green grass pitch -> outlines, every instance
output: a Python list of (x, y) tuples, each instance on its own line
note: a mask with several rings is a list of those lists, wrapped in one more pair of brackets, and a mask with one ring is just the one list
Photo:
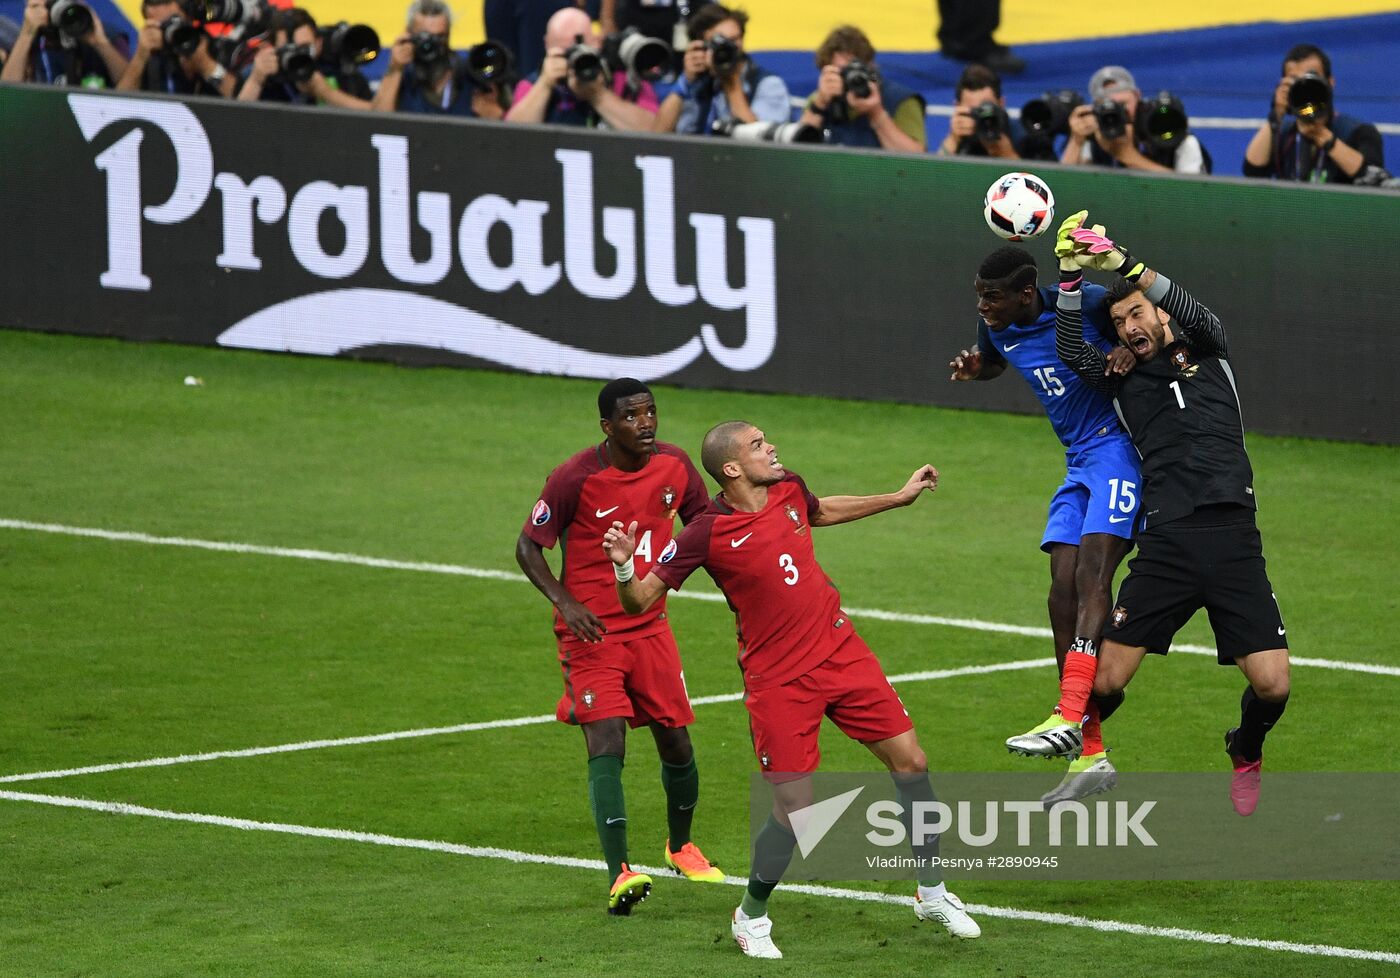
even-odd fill
[[(899, 906), (779, 892), (772, 906), (784, 962), (747, 962), (731, 944), (725, 922), (739, 890), (659, 877), (653, 897), (626, 920), (605, 916), (603, 872), (0, 800), (0, 976), (158, 976), (873, 975), (1044, 976), (1093, 969), (1116, 975), (1212, 974), (1285, 976), (1398, 974), (1396, 965), (983, 916), (983, 940), (958, 945)], [(513, 570), (513, 542), (550, 468), (596, 438), (595, 383), (1, 332), (0, 519)], [(0, 661), (0, 775), (549, 714), (560, 689), (546, 601), (523, 583), (0, 528), (0, 590), (6, 646)], [(737, 416), (759, 423), (817, 493), (890, 491), (926, 460), (942, 470), (941, 488), (914, 507), (819, 533), (818, 553), (849, 605), (1043, 627), (1048, 563), (1035, 547), (1064, 458), (1044, 419), (903, 406), (658, 388), (662, 438), (693, 451), (711, 423)], [(0, 789), (572, 858), (597, 858), (579, 735), (552, 722), (376, 743), (0, 784)], [(1251, 437), (1265, 547), (1296, 655), (1398, 666), (1395, 526), (1400, 525), (1400, 451), (1390, 448)], [(957, 888), (968, 902), (1241, 937), (1400, 951), (1400, 885), (1389, 883), (965, 883)], [(1219, 735), (1235, 713), (1242, 679), (1198, 655), (1149, 660), (1109, 733), (1120, 767), (1212, 771), (1224, 764)], [(1395, 770), (1394, 721), (1400, 677), (1296, 667), (1291, 709), (1269, 741), (1268, 770)], [(934, 766), (946, 770), (1024, 770), (999, 742), (1041, 715), (1055, 696), (1049, 668), (913, 683), (900, 688)], [(747, 873), (747, 782), (753, 763), (741, 704), (699, 705), (693, 730), (703, 782), (695, 836), (728, 873)], [(1049, 656), (1048, 639), (874, 620), (857, 622), (891, 674)], [(693, 697), (736, 692), (732, 619), (722, 604), (675, 600), (671, 611)], [(632, 739), (626, 779), (634, 860), (655, 866), (665, 830), (655, 755), (646, 736)], [(874, 760), (828, 728), (824, 757), (832, 769), (870, 769)], [(1180, 639), (1210, 642), (1201, 618)], [(903, 895), (901, 885), (841, 884)]]

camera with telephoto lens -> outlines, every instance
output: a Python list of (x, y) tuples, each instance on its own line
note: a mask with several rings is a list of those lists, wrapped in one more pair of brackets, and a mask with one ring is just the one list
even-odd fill
[(450, 55), (450, 50), (446, 39), (435, 33), (427, 31), (421, 31), (411, 34), (410, 41), (413, 52), (413, 63), (421, 70), (434, 69), (446, 63)]
[(1083, 104), (1084, 100), (1077, 91), (1065, 89), (1054, 92), (1045, 92), (1041, 97), (1028, 101), (1021, 110), (1021, 121), (1029, 135), (1050, 137), (1068, 134), (1070, 116), (1075, 108)]
[(605, 69), (603, 58), (599, 51), (584, 42), (583, 35), (575, 35), (575, 43), (564, 53), (570, 74), (580, 83), (591, 83), (603, 77)]
[(1189, 132), (1189, 121), (1184, 105), (1181, 100), (1168, 91), (1162, 91), (1153, 99), (1140, 101), (1134, 126), (1138, 137), (1157, 149), (1174, 150), (1179, 146)]
[(513, 74), (514, 59), (510, 50), (502, 44), (489, 40), (480, 43), (468, 49), (465, 61), (467, 74), (478, 88), (490, 90)]
[(317, 29), (322, 42), (322, 57), (326, 62), (339, 65), (344, 73), (349, 73), (358, 66), (377, 59), (381, 47), (379, 37), (372, 27), (361, 24), (352, 24), (342, 21), (337, 24)]
[(1287, 111), (1301, 120), (1327, 119), (1331, 116), (1333, 94), (1332, 87), (1322, 75), (1316, 72), (1307, 72), (1293, 80), (1289, 88), (1287, 98)]
[(165, 46), (175, 55), (188, 58), (198, 51), (203, 42), (204, 34), (203, 30), (180, 14), (173, 14), (160, 25)]
[(733, 119), (716, 121), (712, 126), (712, 131), (715, 135), (726, 136), (739, 140), (746, 140), (777, 143), (820, 143), (825, 141), (825, 133), (821, 129), (798, 122), (781, 123), (773, 122), (763, 122), (743, 123)]
[(741, 50), (735, 41), (722, 34), (713, 34), (706, 43), (714, 73), (719, 76), (727, 76), (733, 74), (739, 66), (743, 58)]
[(280, 76), (296, 84), (304, 84), (312, 79), (317, 67), (315, 48), (311, 45), (286, 43), (276, 49)]
[(974, 134), (976, 139), (985, 144), (998, 142), (1001, 138), (1009, 133), (1009, 118), (1004, 108), (995, 101), (988, 100), (969, 110), (975, 126)]
[(614, 71), (625, 71), (645, 81), (654, 82), (661, 80), (670, 72), (674, 57), (672, 48), (662, 40), (643, 34), (633, 25), (624, 30), (607, 36), (603, 39), (602, 56)]
[(1120, 138), (1126, 134), (1129, 120), (1125, 107), (1119, 102), (1110, 98), (1102, 98), (1095, 101), (1093, 109), (1100, 133), (1106, 141)]
[(186, 14), (195, 20), (201, 20), (205, 22), (231, 25), (238, 36), (247, 36), (266, 32), (271, 25), (272, 9), (264, 0), (186, 0), (183, 4)]
[(79, 0), (47, 0), (46, 5), (49, 15), (50, 23), (65, 39), (74, 40), (87, 35), (93, 28), (94, 23), (92, 11)]
[(877, 69), (873, 66), (858, 60), (851, 60), (841, 70), (841, 78), (846, 92), (852, 94), (861, 99), (869, 98), (873, 90), (872, 86), (880, 84), (881, 78)]

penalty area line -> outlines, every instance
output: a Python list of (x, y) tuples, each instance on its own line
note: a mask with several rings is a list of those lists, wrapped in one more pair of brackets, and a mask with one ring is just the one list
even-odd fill
[[(460, 724), (329, 739), (322, 739), (267, 746), (161, 757), (0, 776), (0, 783), (46, 780), (143, 768), (149, 768), (359, 745), (551, 723), (555, 721), (553, 713)], [(887, 678), (896, 684), (931, 681), (957, 677), (1054, 666), (1054, 658), (1043, 658), (898, 674)], [(742, 701), (743, 692), (694, 697), (690, 705), (699, 706)]]
[[(385, 569), (441, 574), (518, 583), (529, 583), (520, 573), (452, 564), (411, 561), (305, 548), (294, 548), (156, 535), (144, 533), (0, 518), (0, 528), (151, 545), (189, 548), (209, 551), (307, 560)], [(1053, 639), (1053, 631), (1044, 627), (1025, 626), (971, 619), (852, 607), (845, 607), (851, 617), (911, 624), (933, 625), (994, 633)], [(1400, 677), (1400, 667), (1368, 663), (1307, 657), (1289, 657), (1292, 665)], [(710, 591), (679, 591), (669, 595), (674, 599), (724, 602), (724, 595)], [(1213, 647), (1176, 642), (1171, 651), (1212, 657), (1217, 653)]]
[[(163, 810), (124, 803), (0, 790), (0, 799), (125, 816), (133, 816), (279, 834), (428, 851), (466, 857), (598, 871), (607, 869), (603, 861), (393, 836), (383, 834)], [(1173, 927), (1162, 927), (1073, 915), (969, 903), (966, 908), (974, 915), (1088, 929), (1102, 932), (1169, 939), (1200, 944), (1226, 945), (1311, 956), (1364, 960), (1400, 964), (1400, 953), (1309, 943), (1262, 939)], [(783, 891), (819, 897), (906, 906), (913, 904), (910, 898), (879, 892), (810, 884), (783, 884)], [(668, 869), (637, 865), (638, 871), (669, 877)], [(745, 886), (747, 879), (726, 875), (725, 884)]]

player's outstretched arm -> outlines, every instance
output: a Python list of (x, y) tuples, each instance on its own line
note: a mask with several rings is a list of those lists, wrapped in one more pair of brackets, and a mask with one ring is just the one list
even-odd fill
[(1150, 269), (1145, 269), (1140, 282), (1147, 297), (1172, 317), (1177, 335), (1184, 340), (1200, 355), (1228, 358), (1228, 345), (1225, 330), (1217, 315), (1174, 282)]
[(666, 593), (667, 587), (653, 571), (639, 581), (635, 576), (633, 556), (635, 550), (637, 522), (633, 521), (625, 530), (621, 522), (615, 521), (605, 534), (601, 545), (614, 564), (620, 603), (626, 612), (633, 615), (642, 614)]
[[(1098, 255), (1088, 258), (1088, 245), (1081, 246), (1075, 237), (1088, 215), (1088, 211), (1080, 211), (1066, 218), (1058, 229), (1054, 250), (1059, 262), (1059, 285), (1056, 308), (1056, 355), (1090, 387), (1102, 393), (1113, 395), (1122, 378), (1111, 374), (1111, 367), (1104, 353), (1083, 338), (1082, 291), (1083, 269), (1089, 267), (1106, 267), (1109, 260)], [(1127, 259), (1126, 253), (1121, 253), (1116, 269)]]
[(555, 577), (543, 554), (541, 546), (522, 532), (517, 540), (516, 553), (517, 561), (529, 581), (547, 597), (556, 608), (565, 624), (576, 637), (586, 642), (594, 643), (602, 641), (606, 629), (602, 622), (584, 605), (576, 599)]
[(820, 498), (818, 514), (812, 521), (813, 526), (827, 526), (850, 522), (892, 509), (910, 505), (917, 500), (923, 491), (933, 492), (937, 487), (939, 472), (931, 465), (926, 464), (914, 472), (904, 486), (894, 493), (865, 496), (830, 496)]

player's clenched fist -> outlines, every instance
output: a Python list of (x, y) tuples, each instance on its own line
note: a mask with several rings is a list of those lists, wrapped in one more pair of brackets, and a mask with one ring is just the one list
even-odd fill
[(625, 530), (621, 521), (614, 521), (611, 527), (605, 532), (602, 544), (603, 549), (617, 566), (623, 566), (631, 559), (635, 550), (635, 537), (638, 524), (635, 520)]

